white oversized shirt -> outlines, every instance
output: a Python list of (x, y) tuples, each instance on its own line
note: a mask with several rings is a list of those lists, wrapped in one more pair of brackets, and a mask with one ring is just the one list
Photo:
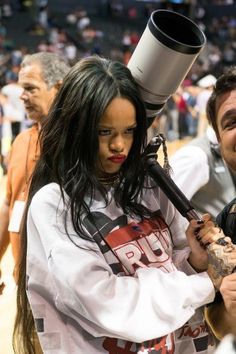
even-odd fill
[(196, 274), (188, 263), (189, 248), (181, 248), (185, 239), (181, 223), (181, 217), (159, 189), (145, 191), (145, 205), (153, 211), (153, 217), (142, 221), (128, 218), (112, 201), (106, 208), (97, 195), (92, 206), (91, 218), (84, 217), (82, 221), (85, 230), (90, 237), (96, 239), (95, 243), (76, 236), (68, 213), (67, 228), (70, 238), (66, 235), (64, 223), (65, 209), (58, 184), (52, 183), (45, 186), (34, 196), (28, 213), (27, 291), (43, 351), (48, 354), (128, 354), (145, 352), (173, 354), (213, 353), (214, 344), (202, 317), (202, 312), (198, 308), (213, 301), (215, 293), (213, 285), (206, 272)]

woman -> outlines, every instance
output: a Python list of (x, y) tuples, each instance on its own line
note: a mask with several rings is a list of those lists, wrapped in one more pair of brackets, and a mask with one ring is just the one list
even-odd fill
[(15, 351), (21, 353), (34, 353), (33, 328), (31, 313), (25, 294), (26, 289), (43, 352), (60, 354), (85, 353), (140, 353), (146, 350), (159, 352), (164, 349), (166, 353), (194, 353), (200, 345), (204, 354), (209, 348), (213, 348), (208, 331), (204, 324), (201, 312), (196, 309), (213, 300), (215, 293), (213, 283), (207, 273), (207, 252), (196, 239), (196, 235), (205, 243), (222, 235), (206, 215), (203, 221), (192, 221), (187, 231), (188, 247), (183, 247), (186, 238), (182, 225), (182, 218), (165, 196), (146, 173), (141, 156), (145, 148), (147, 124), (144, 105), (137, 86), (128, 68), (121, 64), (94, 56), (81, 60), (70, 71), (63, 82), (41, 134), (41, 155), (32, 181), (27, 219), (27, 230), (22, 237), (24, 253), (21, 265), (18, 295), (18, 311), (15, 328)]

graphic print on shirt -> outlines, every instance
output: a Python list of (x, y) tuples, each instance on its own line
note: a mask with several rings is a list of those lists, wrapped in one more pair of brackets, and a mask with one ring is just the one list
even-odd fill
[[(164, 272), (171, 272), (176, 269), (172, 261), (172, 243), (170, 231), (159, 210), (152, 214), (151, 218), (140, 221), (128, 220), (124, 214), (113, 220), (106, 214), (99, 212), (92, 212), (84, 218), (83, 223), (87, 230), (93, 237), (114, 273), (120, 276), (130, 275), (134, 275), (138, 268), (153, 267), (161, 269)], [(203, 320), (201, 317), (199, 325), (199, 320), (194, 322), (194, 327), (190, 324), (185, 325), (190, 329), (181, 334), (178, 332), (179, 338), (173, 333), (167, 335), (141, 344), (133, 343), (118, 339), (112, 338), (105, 338), (103, 346), (109, 354), (130, 354), (146, 352), (150, 352), (153, 354), (173, 354), (176, 349), (176, 343), (178, 346), (185, 340), (191, 340), (193, 348), (192, 353), (199, 353), (207, 349), (208, 343), (208, 334), (207, 329), (197, 331), (202, 325)], [(201, 344), (197, 346), (194, 342), (196, 337), (191, 333), (199, 333), (200, 337), (196, 338)], [(177, 344), (176, 340), (182, 342)]]

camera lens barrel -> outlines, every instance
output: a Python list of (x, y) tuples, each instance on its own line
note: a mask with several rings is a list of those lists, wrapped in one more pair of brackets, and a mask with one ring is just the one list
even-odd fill
[(148, 117), (154, 117), (158, 115), (168, 99), (177, 89), (186, 76), (195, 60), (206, 43), (206, 37), (200, 28), (191, 20), (181, 14), (167, 10), (157, 10), (152, 13), (145, 29), (129, 61), (128, 66), (140, 88), (142, 96), (144, 100)]

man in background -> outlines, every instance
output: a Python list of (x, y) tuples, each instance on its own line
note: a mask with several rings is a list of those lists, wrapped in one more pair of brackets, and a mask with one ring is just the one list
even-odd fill
[(11, 243), (15, 266), (14, 276), (17, 282), (17, 268), (19, 260), (20, 250), (20, 228), (31, 179), (34, 169), (40, 153), (38, 138), (39, 132), (42, 122), (47, 116), (51, 105), (69, 68), (66, 62), (54, 53), (36, 53), (27, 56), (23, 59), (19, 73), (19, 84), (23, 89), (21, 97), (24, 103), (25, 110), (29, 118), (34, 121), (34, 125), (17, 136), (12, 146), (9, 158), (7, 177), (6, 195), (0, 210), (0, 262), (10, 242)]
[(208, 124), (201, 135), (195, 138), (174, 153), (170, 158), (170, 162), (173, 172), (171, 177), (190, 201), (195, 210), (201, 215), (209, 212), (214, 219), (228, 202), (232, 199), (232, 195), (236, 194), (236, 183), (235, 178), (222, 157), (221, 150), (214, 130), (208, 122), (206, 108), (207, 110), (207, 103), (216, 82), (216, 78), (210, 74), (198, 81), (198, 86), (204, 90), (198, 94), (201, 103), (199, 106), (202, 117), (199, 119), (204, 119), (204, 125)]
[[(226, 162), (231, 172), (234, 179), (236, 175), (236, 66), (229, 69), (222, 75), (218, 79), (212, 93), (207, 105), (207, 116), (216, 134), (222, 156)], [(236, 337), (236, 273), (234, 272), (223, 279), (220, 290), (220, 296), (216, 296), (214, 303), (206, 308), (206, 318), (215, 335), (218, 339), (222, 339), (226, 335), (230, 333)], [(226, 206), (221, 214), (217, 218), (217, 224), (223, 229), (225, 236), (230, 236), (234, 244), (236, 244), (236, 193), (234, 192), (231, 196), (232, 201)]]
[(214, 219), (228, 202), (231, 201), (232, 197), (236, 192), (236, 183), (230, 170), (222, 157), (220, 148), (214, 131), (212, 127), (208, 126), (206, 132), (200, 137), (195, 138), (176, 151), (170, 158), (170, 164), (172, 168), (172, 178), (190, 201), (195, 210), (201, 215), (206, 213), (210, 213)]

